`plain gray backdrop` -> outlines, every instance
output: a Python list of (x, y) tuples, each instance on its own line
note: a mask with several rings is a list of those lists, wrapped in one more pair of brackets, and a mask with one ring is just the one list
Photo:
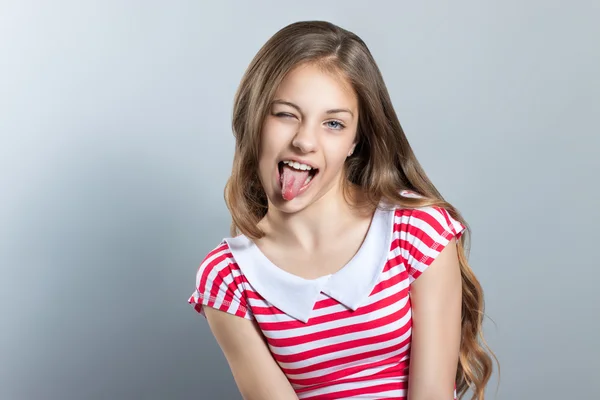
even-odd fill
[(240, 399), (225, 360), (203, 319), (186, 302), (194, 287), (196, 270), (204, 255), (228, 234), (230, 218), (223, 200), (223, 187), (230, 171), (234, 144), (230, 124), (233, 96), (247, 64), (268, 38), (285, 25), (299, 20), (326, 19), (354, 32), (366, 41), (381, 69), (402, 124), (421, 163), (444, 196), (462, 212), (473, 229), (471, 262), (486, 294), (486, 337), (501, 362), (501, 381), (495, 371), (487, 392), (490, 399), (600, 399), (599, 282), (600, 169), (598, 119), (600, 115), (600, 3), (596, 1), (308, 1), (298, 2), (238, 1), (0, 1), (0, 400), (59, 399)]

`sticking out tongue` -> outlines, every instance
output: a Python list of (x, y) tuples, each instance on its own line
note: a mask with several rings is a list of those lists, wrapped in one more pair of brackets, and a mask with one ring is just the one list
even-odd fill
[(288, 201), (294, 199), (298, 194), (300, 190), (304, 184), (310, 172), (306, 170), (297, 170), (286, 165), (284, 165), (282, 169), (282, 175), (281, 179), (282, 189), (282, 195), (284, 200)]

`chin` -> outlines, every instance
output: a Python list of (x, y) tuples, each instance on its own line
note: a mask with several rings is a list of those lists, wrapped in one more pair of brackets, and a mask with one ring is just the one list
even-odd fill
[(285, 200), (282, 195), (281, 188), (275, 187), (271, 192), (271, 196), (268, 197), (272, 207), (285, 214), (294, 214), (302, 211), (308, 208), (317, 202), (331, 191), (331, 188), (325, 188), (320, 184), (323, 182), (314, 182), (317, 184), (313, 187), (310, 187), (292, 200)]
[(286, 200), (283, 198), (281, 190), (274, 190), (273, 196), (269, 199), (273, 207), (279, 211), (284, 213), (291, 214), (299, 212), (303, 210), (309, 206), (315, 201), (314, 196), (309, 193), (302, 193), (298, 195), (298, 196), (291, 200)]

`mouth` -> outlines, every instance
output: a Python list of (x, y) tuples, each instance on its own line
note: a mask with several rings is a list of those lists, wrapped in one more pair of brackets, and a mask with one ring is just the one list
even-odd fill
[(293, 199), (307, 190), (310, 185), (319, 172), (318, 168), (292, 161), (281, 161), (278, 163), (279, 181), (283, 199), (288, 201)]

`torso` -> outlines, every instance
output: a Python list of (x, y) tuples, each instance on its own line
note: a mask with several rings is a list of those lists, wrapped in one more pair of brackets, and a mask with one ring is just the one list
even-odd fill
[[(286, 272), (272, 287), (278, 287), (283, 303), (279, 303), (277, 297), (268, 298), (268, 291), (251, 285), (262, 283), (247, 273), (248, 285), (244, 285), (250, 307), (273, 356), (292, 385), (299, 399), (356, 398), (372, 399), (377, 398), (404, 399), (407, 391), (411, 324), (410, 299), (408, 294), (409, 282), (407, 271), (401, 261), (399, 249), (392, 241), (395, 219), (394, 212), (378, 212), (377, 218), (369, 216), (356, 225), (357, 229), (347, 229), (325, 246), (330, 252), (309, 257), (303, 251), (283, 251), (263, 240), (259, 254), (254, 247), (253, 258), (264, 274), (280, 269)], [(302, 302), (305, 298), (301, 293), (306, 286), (318, 287), (305, 315), (294, 316), (285, 306)], [(334, 298), (336, 294), (347, 298), (349, 302), (361, 301), (345, 305)], [(233, 252), (241, 266), (250, 266), (241, 257), (242, 253)], [(270, 259), (269, 268), (265, 268), (267, 260), (263, 257)], [(311, 264), (312, 259), (318, 260), (318, 264)], [(335, 263), (333, 268), (326, 263)]]
[(459, 222), (451, 220), (448, 213), (429, 207), (422, 210), (399, 209), (388, 211), (378, 210), (370, 221), (353, 231), (343, 232), (325, 247), (333, 250), (316, 258), (336, 264), (332, 269), (325, 262), (312, 265), (306, 253), (280, 250), (264, 241), (261, 249), (243, 235), (227, 239), (207, 256), (198, 273), (198, 291), (189, 299), (190, 303), (207, 305), (257, 322), (273, 356), (295, 390), (299, 399), (391, 399), (406, 400), (410, 360), (410, 346), (412, 334), (412, 317), (410, 285), (432, 261), (457, 231), (464, 229)]

